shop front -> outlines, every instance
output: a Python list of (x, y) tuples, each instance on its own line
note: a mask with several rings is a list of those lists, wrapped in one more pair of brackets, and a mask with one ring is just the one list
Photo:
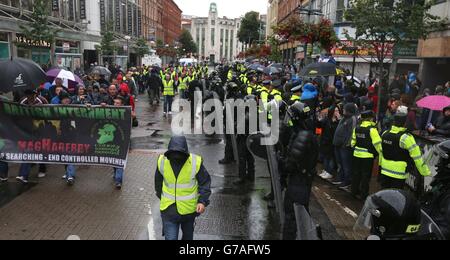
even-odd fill
[(0, 59), (6, 59), (10, 58), (10, 45), (9, 40), (8, 33), (4, 32), (0, 32)]
[(57, 40), (55, 47), (55, 61), (57, 66), (66, 68), (74, 71), (81, 68), (82, 62), (82, 58), (83, 56), (80, 51), (80, 42), (67, 41), (63, 40)]
[(21, 34), (17, 34), (16, 37), (17, 52), (17, 56), (23, 58), (32, 60), (38, 64), (42, 65), (46, 64), (50, 64), (51, 48), (51, 43), (44, 41), (35, 41), (28, 39), (25, 35)]

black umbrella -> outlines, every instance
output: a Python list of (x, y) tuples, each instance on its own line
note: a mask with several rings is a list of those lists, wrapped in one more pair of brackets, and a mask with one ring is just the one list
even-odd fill
[(89, 70), (89, 74), (94, 74), (106, 76), (111, 76), (112, 74), (110, 70), (105, 67), (100, 66), (96, 66)]
[(272, 66), (273, 67), (268, 67), (264, 69), (264, 74), (269, 75), (271, 75), (281, 73), (282, 70), (281, 70), (277, 68)]
[(20, 58), (10, 58), (12, 59), (0, 61), (0, 83), (1, 81), (0, 90), (1, 92), (6, 93), (13, 91), (23, 91), (27, 89), (36, 89), (42, 84), (46, 82), (47, 78), (45, 73), (40, 66), (31, 60)]
[(314, 63), (307, 66), (302, 70), (300, 75), (303, 76), (309, 77), (322, 76), (333, 76), (337, 75), (336, 65), (331, 63)]

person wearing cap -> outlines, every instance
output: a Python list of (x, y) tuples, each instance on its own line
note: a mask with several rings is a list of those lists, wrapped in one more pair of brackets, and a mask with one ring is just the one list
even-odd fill
[(247, 86), (246, 93), (247, 91), (247, 95), (252, 95), (256, 93), (256, 89), (258, 88), (257, 81), (257, 80), (256, 76), (251, 74), (250, 77), (250, 81)]
[(352, 185), (351, 189), (353, 197), (359, 197), (360, 199), (365, 201), (369, 194), (369, 185), (372, 173), (373, 166), (375, 158), (382, 153), (382, 141), (374, 121), (375, 117), (375, 113), (369, 109), (361, 113), (361, 123), (354, 129), (352, 140), (352, 146), (354, 149), (352, 165)]
[(281, 80), (273, 80), (270, 88), (269, 101), (275, 100), (276, 101), (281, 101), (283, 100), (282, 96), (282, 92), (280, 90), (281, 86), (282, 88)]
[(408, 175), (407, 173), (408, 163), (411, 159), (413, 160), (417, 169), (422, 176), (426, 177), (431, 175), (430, 170), (422, 158), (422, 153), (419, 146), (416, 143), (414, 136), (410, 134), (405, 126), (407, 120), (408, 108), (400, 105), (394, 117), (394, 123), (392, 127), (382, 135), (382, 152), (380, 160), (381, 172), (380, 182), (383, 189), (403, 189)]
[(300, 102), (301, 100), (301, 94), (302, 86), (300, 81), (294, 81), (293, 85), (291, 89), (292, 96), (291, 96), (289, 101), (288, 104), (290, 106), (297, 102)]
[(209, 198), (211, 194), (211, 178), (207, 170), (204, 166), (202, 157), (189, 152), (187, 141), (184, 136), (173, 136), (170, 141), (167, 152), (159, 156), (155, 176), (155, 186), (156, 196), (161, 200), (160, 204), (160, 208), (163, 225), (163, 232), (166, 240), (178, 240), (180, 227), (183, 233), (182, 240), (194, 240), (194, 234), (195, 218), (204, 213), (206, 208), (209, 204)]

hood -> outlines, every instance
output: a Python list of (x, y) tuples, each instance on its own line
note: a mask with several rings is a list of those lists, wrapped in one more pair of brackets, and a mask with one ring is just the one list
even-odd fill
[(125, 93), (130, 94), (130, 92), (129, 88), (127, 84), (121, 84), (119, 89), (119, 93), (120, 92), (124, 91)]
[(344, 115), (346, 115), (350, 117), (356, 115), (357, 111), (357, 107), (356, 104), (352, 103), (349, 103), (344, 106)]
[(307, 100), (316, 98), (318, 95), (318, 93), (314, 85), (310, 83), (307, 83), (303, 88), (302, 100)]
[(186, 138), (183, 136), (176, 136), (172, 137), (169, 143), (168, 150), (165, 154), (166, 158), (171, 152), (179, 152), (189, 155), (189, 151)]

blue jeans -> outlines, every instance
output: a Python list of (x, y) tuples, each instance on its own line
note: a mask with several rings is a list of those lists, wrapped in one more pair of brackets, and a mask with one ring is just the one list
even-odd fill
[(0, 178), (6, 179), (7, 177), (8, 179), (8, 174), (9, 170), (8, 163), (1, 161), (0, 162)]
[(118, 168), (114, 168), (114, 179), (116, 184), (121, 184), (123, 183), (123, 179), (124, 169)]
[(25, 178), (23, 179), (28, 180), (30, 172), (31, 172), (32, 164), (24, 163), (20, 165), (19, 174), (19, 176)]
[(353, 156), (352, 153), (352, 149), (349, 147), (336, 147), (335, 149), (335, 153), (337, 164), (339, 165), (338, 180), (342, 182), (346, 186), (351, 184), (352, 168), (352, 160)]
[(330, 154), (324, 154), (323, 159), (323, 164), (325, 171), (326, 171), (332, 175), (334, 175), (336, 172), (336, 164), (335, 160), (334, 155)]
[(164, 111), (165, 113), (173, 111), (172, 110), (172, 108), (173, 96), (164, 96)]
[(162, 214), (162, 218), (164, 231), (165, 240), (178, 240), (180, 227), (183, 233), (182, 240), (192, 241), (194, 238), (194, 232), (195, 216), (191, 215), (186, 216), (174, 215), (166, 215)]
[(75, 178), (76, 176), (76, 169), (74, 165), (67, 165), (66, 168), (66, 176), (67, 180), (69, 178)]

